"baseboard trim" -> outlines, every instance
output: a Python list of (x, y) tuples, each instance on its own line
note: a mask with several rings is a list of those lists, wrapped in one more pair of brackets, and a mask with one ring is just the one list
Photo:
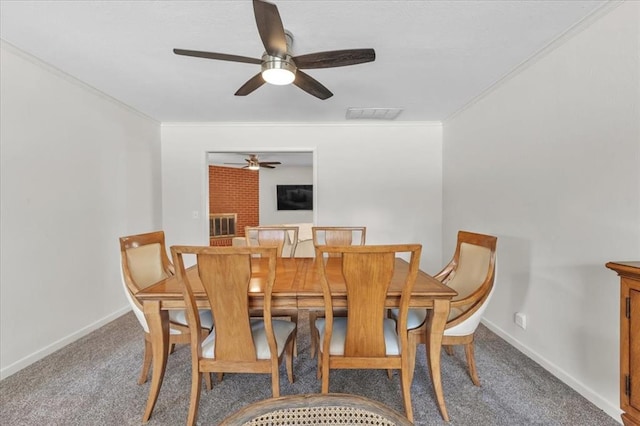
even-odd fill
[(132, 309), (128, 306), (118, 310), (79, 330), (54, 342), (47, 346), (25, 357), (4, 368), (0, 369), (0, 381), (14, 374), (37, 361), (51, 354), (69, 344), (85, 336), (130, 311)]
[(607, 414), (622, 425), (621, 414), (622, 412), (617, 405), (613, 405), (595, 392), (554, 364), (530, 348), (520, 342), (490, 321), (483, 319), (482, 322), (486, 327), (506, 341), (528, 357), (540, 365), (546, 370), (580, 394)]

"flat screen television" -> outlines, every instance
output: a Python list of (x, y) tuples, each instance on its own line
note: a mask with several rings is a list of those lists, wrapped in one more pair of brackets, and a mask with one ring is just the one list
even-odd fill
[(277, 185), (277, 210), (313, 210), (313, 185)]

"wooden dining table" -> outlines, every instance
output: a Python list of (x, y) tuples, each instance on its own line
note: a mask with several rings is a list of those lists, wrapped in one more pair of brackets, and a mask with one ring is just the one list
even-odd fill
[[(147, 403), (143, 417), (144, 424), (149, 420), (158, 397), (165, 371), (169, 349), (169, 310), (185, 308), (182, 285), (174, 275), (143, 289), (134, 295), (142, 303), (149, 330), (153, 356), (152, 375)], [(412, 293), (410, 307), (432, 309), (432, 314), (428, 316), (427, 339), (427, 347), (428, 365), (438, 406), (444, 419), (448, 420), (441, 379), (440, 355), (442, 338), (450, 307), (450, 301), (457, 293), (423, 271), (419, 271)], [(309, 309), (324, 309), (324, 302), (318, 266), (315, 258), (277, 258), (276, 277), (272, 293), (272, 309), (280, 308), (304, 310)], [(267, 271), (266, 261), (256, 257), (252, 261), (252, 273), (249, 285), (249, 308), (259, 308), (263, 306), (264, 288)], [(347, 297), (339, 258), (329, 258), (326, 271), (332, 286), (332, 295), (334, 307), (346, 307)], [(408, 262), (400, 258), (396, 258), (394, 273), (387, 295), (386, 304), (387, 308), (398, 308), (405, 276), (408, 269)], [(198, 276), (197, 267), (193, 266), (186, 271), (194, 288), (195, 297), (199, 308), (209, 308), (208, 300)]]

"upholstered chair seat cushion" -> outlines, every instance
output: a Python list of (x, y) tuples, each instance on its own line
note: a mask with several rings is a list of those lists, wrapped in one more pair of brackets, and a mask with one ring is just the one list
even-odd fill
[[(334, 317), (333, 324), (333, 329), (329, 351), (330, 355), (344, 355), (344, 350), (346, 335), (348, 317)], [(396, 330), (396, 323), (393, 319), (385, 318), (383, 323), (385, 340), (386, 352), (387, 355), (400, 355), (399, 344), (399, 339)], [(319, 334), (320, 348), (323, 345), (326, 320), (325, 318), (317, 318), (315, 325)]]
[[(256, 350), (257, 359), (267, 359), (271, 358), (270, 351), (267, 340), (265, 325), (264, 320), (260, 319), (251, 320), (251, 327), (254, 343)], [(279, 358), (283, 351), (288, 338), (297, 326), (294, 322), (282, 320), (272, 320), (273, 329), (276, 340), (278, 355)], [(205, 358), (215, 358), (215, 326), (213, 330), (202, 343), (202, 356)]]
[[(494, 292), (494, 288), (492, 288), (487, 299), (478, 310), (463, 322), (455, 326), (445, 329), (444, 335), (449, 336), (464, 336), (473, 333), (477, 327), (488, 304)], [(422, 325), (426, 318), (427, 314), (427, 309), (410, 309), (407, 318), (407, 329), (409, 330), (414, 329)], [(465, 312), (466, 307), (453, 307), (451, 308), (447, 322), (449, 322)], [(392, 309), (391, 312), (392, 316), (396, 319), (398, 313), (396, 309)]]
[[(407, 329), (410, 330), (418, 327), (423, 324), (427, 316), (427, 309), (410, 309), (407, 316)], [(449, 314), (447, 322), (452, 320), (464, 312), (464, 310), (456, 307), (452, 307)], [(398, 314), (398, 309), (391, 309), (391, 313), (393, 318), (397, 318)]]
[[(187, 323), (186, 314), (185, 310), (170, 310), (169, 313), (169, 317), (171, 322), (183, 325), (188, 325)], [(204, 328), (211, 329), (213, 325), (213, 321), (212, 314), (210, 310), (201, 309), (198, 311), (200, 317), (201, 327)]]

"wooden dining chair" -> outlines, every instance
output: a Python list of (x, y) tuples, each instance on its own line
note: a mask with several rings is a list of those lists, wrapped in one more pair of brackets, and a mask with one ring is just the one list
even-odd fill
[[(347, 246), (319, 246), (317, 260), (323, 292), (325, 307), (325, 318), (317, 318), (315, 325), (320, 337), (318, 364), (322, 379), (322, 393), (328, 393), (330, 369), (375, 369), (400, 370), (401, 389), (407, 418), (413, 422), (411, 398), (410, 356), (407, 327), (407, 317), (411, 295), (418, 272), (422, 246), (418, 244), (397, 244), (393, 245)], [(393, 279), (403, 283), (397, 321), (387, 317), (385, 306), (388, 289)], [(335, 318), (332, 299), (332, 291), (346, 291), (348, 316)], [(410, 260), (406, 276), (394, 276), (395, 257), (400, 254), (410, 254)], [(342, 262), (342, 276), (327, 274), (328, 262)], [(337, 254), (341, 257), (331, 257)]]
[[(145, 342), (143, 364), (138, 383), (142, 384), (146, 382), (152, 361), (151, 338), (148, 325), (141, 304), (135, 297), (137, 292), (153, 284), (174, 274), (174, 267), (168, 258), (165, 243), (165, 235), (162, 230), (148, 233), (125, 236), (120, 238), (121, 277), (126, 297), (133, 311), (144, 331)], [(186, 344), (190, 343), (189, 329), (187, 325), (185, 310), (173, 310), (168, 312), (170, 318), (169, 341), (170, 352), (172, 352), (176, 344)], [(203, 333), (207, 334), (213, 324), (210, 310), (198, 310)]]
[[(292, 226), (256, 226), (252, 227), (246, 226), (245, 230), (246, 246), (276, 246), (278, 249), (277, 253), (278, 257), (294, 257), (298, 241), (299, 228)], [(285, 245), (287, 249), (285, 253)]]
[[(286, 368), (289, 380), (293, 382), (292, 356), (297, 327), (292, 321), (273, 320), (271, 303), (276, 267), (276, 247), (212, 247), (172, 246), (171, 250), (178, 280), (182, 284), (189, 327), (191, 331), (192, 373), (191, 394), (187, 424), (192, 426), (196, 423), (203, 374), (232, 372), (261, 373), (271, 374), (272, 397), (279, 397), (279, 367), (286, 356)], [(264, 293), (262, 319), (252, 319), (249, 312), (249, 287), (252, 280), (252, 262), (266, 260), (269, 265), (263, 271)], [(207, 337), (193, 331), (201, 328), (194, 292), (203, 288), (212, 310), (215, 326)], [(195, 255), (197, 262), (197, 278), (187, 274), (183, 256), (188, 254)], [(201, 286), (195, 283), (199, 279)]]
[[(452, 299), (450, 313), (445, 328), (442, 344), (449, 355), (453, 355), (452, 346), (464, 344), (469, 374), (474, 385), (480, 386), (474, 355), (474, 336), (483, 314), (493, 293), (496, 268), (496, 256), (497, 238), (494, 236), (463, 231), (459, 231), (455, 252), (451, 261), (434, 277), (457, 291), (458, 295)], [(431, 311), (423, 309), (411, 309), (408, 315), (407, 324), (409, 331), (409, 341), (414, 355), (418, 344), (426, 344), (426, 331), (428, 315)], [(441, 405), (440, 409), (444, 418), (449, 419), (445, 407)], [(397, 310), (392, 310), (393, 315), (397, 315)]]
[(324, 227), (318, 226), (314, 226), (312, 229), (313, 243), (316, 248), (323, 245), (332, 246), (366, 245), (366, 227), (364, 226), (351, 227), (345, 226), (328, 226)]
[[(246, 245), (250, 247), (257, 246), (277, 246), (277, 257), (294, 257), (297, 245), (299, 229), (297, 226), (257, 226), (251, 227), (247, 226), (245, 230)], [(274, 309), (272, 313), (272, 317), (283, 318), (290, 318), (297, 326), (298, 322), (298, 309)], [(256, 316), (260, 315), (260, 311), (253, 311), (252, 314)], [(297, 346), (294, 351), (297, 356)], [(283, 249), (287, 247), (286, 251)]]
[[(313, 243), (316, 250), (316, 257), (318, 257), (317, 248), (320, 246), (336, 246), (365, 245), (366, 241), (366, 226), (360, 226), (352, 227), (344, 226), (313, 226), (312, 231)], [(318, 341), (318, 335), (314, 325), (317, 318), (322, 317), (325, 313), (320, 310), (308, 310), (310, 335), (310, 354), (311, 358), (315, 357), (317, 351)], [(346, 309), (336, 309), (334, 315), (346, 316)], [(333, 256), (340, 256), (337, 252), (330, 255)]]

